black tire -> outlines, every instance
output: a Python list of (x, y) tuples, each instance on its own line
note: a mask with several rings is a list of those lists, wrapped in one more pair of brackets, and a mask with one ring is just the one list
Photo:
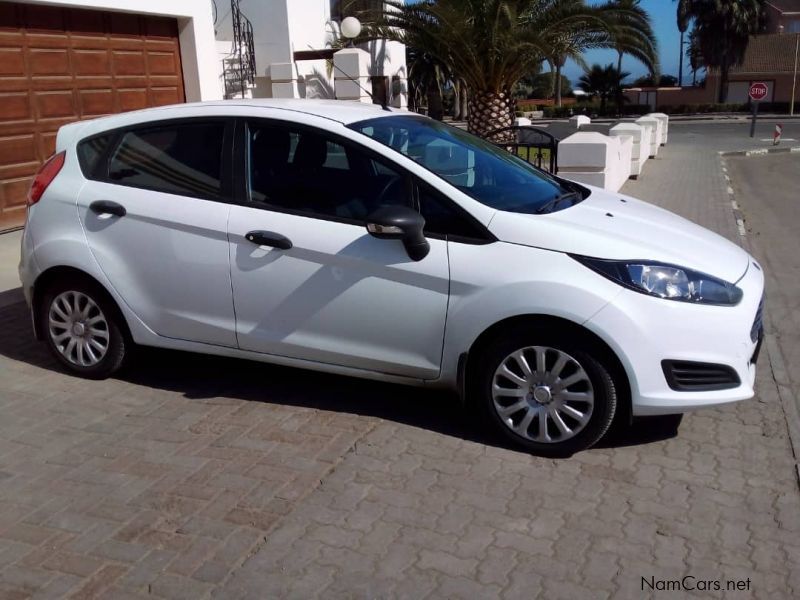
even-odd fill
[[(551, 457), (566, 457), (595, 445), (607, 432), (613, 421), (617, 406), (617, 388), (611, 375), (603, 351), (591, 343), (569, 333), (551, 331), (539, 329), (506, 331), (491, 340), (476, 357), (470, 357), (470, 395), (480, 412), (485, 415), (497, 433), (517, 446), (537, 455)], [(519, 435), (507, 425), (496, 409), (492, 391), (496, 371), (504, 360), (518, 350), (534, 346), (546, 347), (565, 353), (575, 360), (589, 378), (594, 398), (594, 402), (589, 420), (574, 436), (562, 441), (538, 442)]]
[[(49, 349), (58, 362), (68, 371), (85, 378), (98, 380), (107, 378), (119, 369), (123, 364), (131, 346), (124, 321), (116, 305), (103, 288), (88, 278), (72, 276), (52, 282), (44, 293), (38, 309), (39, 324)], [(81, 365), (69, 360), (59, 348), (54, 339), (49, 324), (49, 313), (55, 299), (66, 292), (73, 292), (86, 296), (99, 308), (105, 321), (108, 338), (106, 351), (96, 364)]]

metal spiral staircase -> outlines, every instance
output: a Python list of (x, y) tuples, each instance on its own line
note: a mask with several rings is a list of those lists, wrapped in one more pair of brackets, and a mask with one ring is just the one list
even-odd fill
[(251, 21), (244, 15), (240, 7), (240, 0), (231, 0), (231, 17), (233, 33), (232, 53), (223, 60), (223, 75), (225, 98), (243, 98), (248, 96), (250, 90), (254, 87), (256, 71), (253, 26)]

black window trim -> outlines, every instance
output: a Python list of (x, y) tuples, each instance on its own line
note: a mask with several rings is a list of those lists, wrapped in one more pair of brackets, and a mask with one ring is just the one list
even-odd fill
[[(93, 139), (110, 135), (111, 140), (100, 157), (91, 173), (85, 173), (83, 163), (79, 165), (85, 178), (107, 184), (168, 194), (181, 197), (223, 203), (232, 203), (234, 199), (232, 177), (234, 169), (232, 157), (232, 147), (234, 136), (235, 117), (220, 115), (209, 116), (181, 117), (147, 121), (106, 130), (80, 139), (76, 144), (76, 152), (79, 145)], [(223, 159), (220, 172), (221, 182), (220, 196), (205, 196), (192, 194), (168, 192), (150, 186), (134, 185), (112, 180), (109, 176), (110, 160), (125, 135), (132, 131), (199, 123), (224, 123), (222, 153), (228, 160)]]
[(414, 208), (419, 212), (419, 187), (424, 186), (455, 213), (472, 224), (482, 236), (476, 238), (434, 233), (426, 233), (427, 238), (470, 244), (486, 244), (496, 242), (497, 238), (481, 223), (472, 215), (437, 189), (388, 157), (349, 138), (327, 130), (290, 120), (270, 117), (246, 116), (236, 118), (235, 137), (233, 143), (234, 180), (237, 184), (234, 191), (234, 203), (242, 206), (308, 218), (365, 227), (366, 223), (362, 220), (314, 213), (277, 206), (251, 200), (249, 186), (249, 155), (247, 151), (249, 123), (259, 123), (324, 135), (334, 142), (346, 148), (351, 147), (372, 159), (387, 166), (411, 182), (411, 191)]

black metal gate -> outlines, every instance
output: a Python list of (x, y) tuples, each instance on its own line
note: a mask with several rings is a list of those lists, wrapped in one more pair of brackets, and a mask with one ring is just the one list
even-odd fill
[(559, 139), (546, 131), (532, 126), (514, 126), (493, 130), (486, 135), (486, 140), (507, 150), (537, 167), (547, 171), (553, 174), (557, 174), (557, 150)]

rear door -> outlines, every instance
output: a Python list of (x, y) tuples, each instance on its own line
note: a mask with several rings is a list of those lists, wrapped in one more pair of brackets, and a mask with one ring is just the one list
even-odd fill
[(84, 140), (78, 148), (82, 168), (88, 179), (79, 196), (78, 209), (91, 250), (108, 279), (126, 303), (148, 327), (161, 336), (232, 347), (236, 346), (235, 323), (231, 288), (227, 224), (230, 209), (232, 121), (224, 119), (181, 119), (138, 126)]

